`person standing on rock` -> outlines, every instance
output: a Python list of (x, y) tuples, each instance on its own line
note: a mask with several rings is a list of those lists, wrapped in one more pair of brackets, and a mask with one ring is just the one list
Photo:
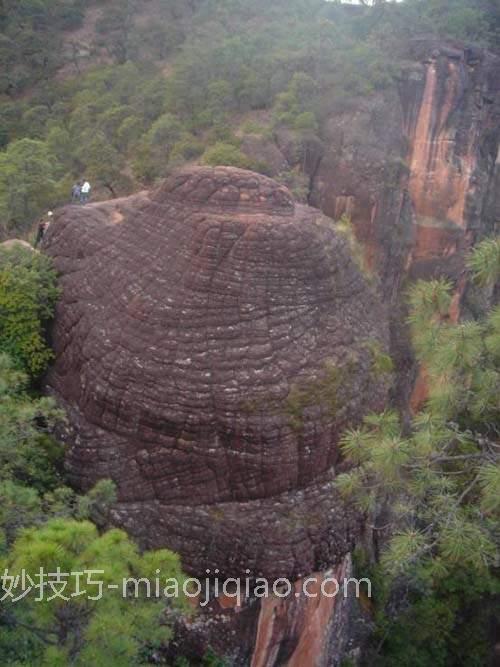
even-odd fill
[(80, 201), (83, 205), (84, 204), (89, 200), (91, 189), (90, 183), (86, 179), (81, 187)]
[(73, 185), (71, 192), (71, 196), (73, 204), (74, 203), (79, 202), (81, 197), (81, 182), (78, 182)]
[(35, 242), (35, 246), (36, 248), (43, 239), (46, 232), (51, 223), (53, 214), (52, 211), (48, 211), (47, 215), (47, 219), (42, 219), (38, 225), (37, 234)]

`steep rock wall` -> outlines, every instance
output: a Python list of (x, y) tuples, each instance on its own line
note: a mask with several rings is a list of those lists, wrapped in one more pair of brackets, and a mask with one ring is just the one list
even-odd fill
[[(393, 398), (403, 407), (411, 403), (415, 408), (425, 396), (425, 380), (418, 377), (404, 324), (406, 315), (404, 293), (408, 279), (446, 277), (456, 286), (451, 315), (456, 320), (462, 311), (471, 307), (468, 297), (469, 286), (464, 278), (464, 258), (473, 242), (500, 229), (499, 150), (500, 128), (500, 59), (489, 52), (461, 44), (442, 44), (436, 40), (416, 39), (397, 56), (403, 64), (398, 88), (354, 101), (352, 110), (336, 113), (334, 99), (326, 131), (326, 151), (313, 177), (310, 202), (335, 219), (346, 213), (351, 217), (359, 240), (363, 243), (367, 260), (380, 277), (382, 291), (391, 313), (391, 349), (400, 375)], [(416, 394), (412, 395), (415, 380), (417, 384)]]
[(273, 594), (265, 598), (251, 598), (239, 605), (235, 599), (221, 595), (191, 619), (180, 619), (176, 629), (176, 639), (167, 652), (167, 657), (173, 659), (180, 654), (192, 661), (206, 654), (210, 648), (232, 665), (240, 667), (271, 667), (275, 665), (327, 667), (340, 664), (347, 656), (356, 657), (359, 644), (369, 633), (371, 625), (368, 598), (364, 597), (360, 606), (352, 582), (343, 587), (353, 575), (351, 556), (346, 556), (334, 567), (322, 572), (313, 573), (306, 579), (295, 580), (290, 596), (282, 597)]
[(310, 201), (335, 219), (345, 212), (350, 215), (370, 259), (381, 276), (387, 298), (396, 297), (401, 275), (408, 272), (413, 276), (428, 276), (437, 272), (456, 280), (461, 268), (460, 257), (476, 235), (490, 232), (498, 223), (498, 150), (500, 134), (500, 59), (486, 51), (458, 45), (443, 45), (435, 41), (415, 39), (411, 44), (403, 65), (398, 90), (387, 91), (352, 103), (356, 110), (338, 114), (333, 110), (326, 128), (326, 151), (314, 180)]

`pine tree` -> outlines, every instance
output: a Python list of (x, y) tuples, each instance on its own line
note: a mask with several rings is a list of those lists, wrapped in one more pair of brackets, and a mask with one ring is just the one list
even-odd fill
[[(498, 562), (497, 546), (500, 509), (500, 306), (493, 307), (481, 320), (452, 323), (447, 316), (451, 300), (452, 285), (443, 281), (420, 281), (412, 287), (409, 294), (411, 313), (409, 320), (418, 361), (425, 368), (429, 394), (424, 409), (414, 416), (409, 428), (403, 428), (398, 414), (394, 411), (368, 416), (362, 427), (345, 433), (340, 444), (346, 457), (354, 467), (337, 478), (338, 489), (367, 515), (369, 524), (386, 540), (376, 572), (385, 579), (383, 596), (387, 600), (398, 585), (419, 590), (419, 605), (426, 595), (437, 601), (451, 583), (460, 590), (458, 571), (465, 567), (470, 588), (487, 597), (500, 589), (494, 573)], [(479, 244), (469, 259), (471, 278), (482, 286), (494, 284), (500, 276), (500, 238)], [(451, 616), (449, 633), (458, 617), (459, 606)]]

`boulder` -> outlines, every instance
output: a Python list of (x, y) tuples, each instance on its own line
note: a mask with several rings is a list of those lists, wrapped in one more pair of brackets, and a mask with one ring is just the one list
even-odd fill
[(350, 549), (359, 528), (359, 517), (339, 499), (332, 482), (342, 467), (338, 442), (344, 428), (358, 423), (366, 413), (384, 408), (388, 381), (375, 372), (374, 356), (388, 347), (387, 313), (349, 255), (348, 244), (335, 230), (333, 222), (313, 208), (295, 203), (288, 189), (265, 176), (231, 167), (196, 167), (177, 172), (154, 191), (104, 203), (66, 207), (56, 212), (43, 247), (54, 260), (63, 287), (52, 333), (56, 359), (47, 379), (47, 388), (67, 411), (69, 425), (64, 434), (68, 445), (67, 466), (72, 482), (85, 491), (101, 478), (112, 478), (119, 487), (115, 520), (149, 547), (167, 546), (181, 553), (186, 570), (199, 574), (216, 568), (227, 575), (297, 576), (338, 562)]

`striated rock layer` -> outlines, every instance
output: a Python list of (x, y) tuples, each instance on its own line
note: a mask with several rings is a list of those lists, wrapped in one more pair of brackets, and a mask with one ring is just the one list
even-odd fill
[(163, 654), (166, 659), (173, 661), (181, 656), (190, 661), (197, 661), (211, 650), (224, 658), (226, 664), (236, 667), (271, 667), (275, 665), (329, 667), (342, 664), (342, 660), (355, 659), (358, 654), (357, 647), (365, 641), (372, 628), (370, 600), (362, 592), (356, 597), (351, 557), (347, 556), (337, 565), (326, 572), (320, 572), (294, 582), (290, 597), (279, 597), (272, 593), (266, 598), (244, 600), (241, 606), (235, 597), (220, 596), (198, 611), (197, 615), (178, 619), (175, 628), (175, 638)]
[(444, 43), (437, 38), (421, 37), (402, 44), (393, 57), (402, 67), (397, 86), (363, 98), (351, 99), (349, 109), (337, 108), (334, 95), (324, 129), (325, 151), (310, 170), (311, 186), (309, 201), (335, 219), (346, 213), (352, 219), (358, 239), (363, 243), (367, 260), (381, 280), (382, 291), (391, 313), (391, 352), (398, 370), (399, 382), (394, 397), (400, 407), (421, 404), (423, 380), (419, 378), (416, 392), (411, 398), (416, 370), (405, 328), (405, 289), (408, 279), (445, 277), (455, 285), (455, 297), (450, 317), (455, 320), (463, 313), (471, 314), (477, 310), (476, 299), (464, 277), (464, 258), (476, 241), (500, 231), (500, 58), (492, 53), (460, 42)]
[(359, 237), (366, 245), (367, 258), (380, 273), (387, 298), (392, 298), (398, 291), (402, 276), (406, 271), (413, 277), (428, 277), (439, 273), (455, 280), (461, 269), (463, 254), (475, 239), (496, 231), (500, 202), (498, 195), (498, 154), (500, 134), (500, 59), (489, 52), (460, 43), (453, 44), (427, 38), (415, 38), (396, 55), (402, 70), (398, 86), (366, 98), (352, 100), (353, 110), (336, 112), (334, 98), (325, 131), (326, 151), (315, 171), (310, 200), (335, 219), (346, 213), (352, 218)]
[(45, 241), (45, 250), (54, 258), (63, 291), (52, 334), (57, 359), (47, 379), (48, 387), (66, 409), (69, 417), (67, 466), (73, 482), (85, 490), (101, 478), (112, 478), (118, 486), (117, 520), (149, 546), (167, 546), (181, 552), (186, 569), (204, 575), (206, 567), (236, 576), (246, 571), (267, 576), (296, 576), (338, 561), (348, 552), (358, 529), (357, 518), (342, 505), (331, 486), (339, 461), (338, 441), (341, 431), (369, 411), (383, 408), (387, 387), (374, 371), (374, 349), (386, 349), (388, 337), (385, 312), (351, 260), (345, 241), (335, 233), (331, 221), (312, 208), (295, 204), (288, 190), (267, 178), (237, 168), (186, 169), (167, 180), (158, 190), (111, 202), (65, 208), (57, 213)]

